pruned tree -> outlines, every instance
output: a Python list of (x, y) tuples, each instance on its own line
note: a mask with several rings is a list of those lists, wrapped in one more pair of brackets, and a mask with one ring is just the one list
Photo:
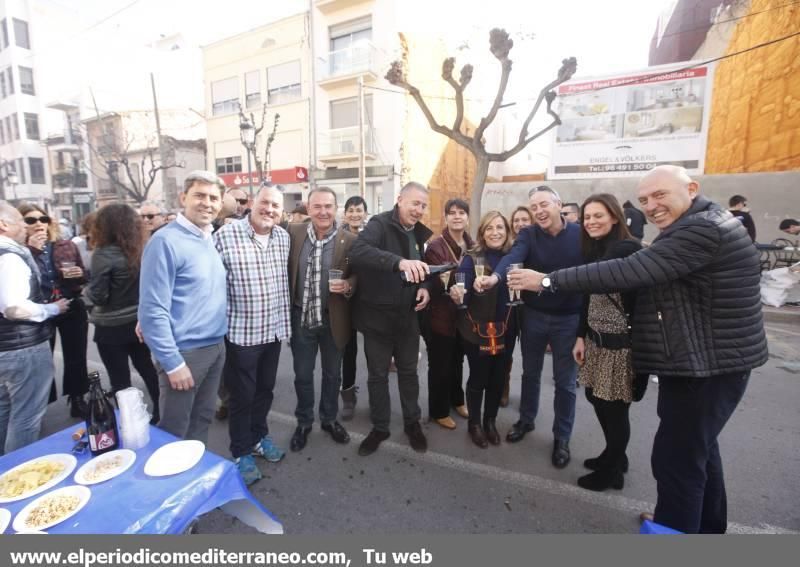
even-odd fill
[[(120, 198), (129, 197), (139, 204), (148, 200), (151, 189), (162, 170), (185, 167), (184, 163), (170, 163), (162, 164), (156, 156), (158, 148), (153, 146), (152, 140), (148, 140), (144, 148), (134, 148), (134, 138), (128, 135), (123, 148), (116, 141), (110, 140), (104, 135), (102, 139), (102, 147), (95, 147), (93, 143), (88, 144), (91, 153), (95, 156), (97, 164), (102, 168), (112, 187)], [(165, 142), (170, 138), (164, 136)], [(90, 140), (88, 134), (85, 139)]]
[(259, 180), (263, 181), (265, 174), (269, 176), (270, 168), (270, 153), (271, 147), (275, 139), (280, 116), (277, 112), (273, 119), (273, 128), (266, 141), (263, 160), (259, 159), (257, 148), (258, 144), (258, 136), (264, 128), (267, 111), (267, 103), (263, 104), (260, 126), (256, 127), (255, 116), (252, 112), (247, 116), (239, 104), (239, 108), (240, 124), (247, 124), (254, 129), (253, 140), (252, 144), (248, 144), (242, 135), (242, 143), (248, 151), (252, 153)]
[[(463, 133), (464, 109), (464, 92), (473, 77), (473, 66), (469, 64), (463, 66), (458, 80), (454, 79), (455, 58), (451, 57), (444, 60), (442, 67), (442, 78), (454, 89), (456, 113), (453, 125), (449, 127), (439, 123), (433, 115), (419, 89), (409, 83), (401, 61), (394, 61), (385, 77), (388, 82), (407, 91), (415, 101), (425, 116), (432, 130), (446, 136), (465, 148), (476, 158), (476, 173), (472, 184), (471, 209), (474, 217), (481, 218), (481, 198), (491, 162), (504, 162), (521, 151), (530, 143), (561, 123), (560, 116), (551, 108), (556, 95), (553, 89), (571, 78), (577, 69), (577, 60), (573, 57), (564, 59), (555, 79), (540, 90), (531, 110), (521, 127), (517, 143), (512, 148), (499, 152), (488, 152), (483, 135), (494, 119), (502, 105), (512, 67), (512, 61), (508, 56), (514, 44), (506, 30), (495, 28), (490, 31), (490, 51), (501, 64), (501, 74), (495, 98), (487, 115), (483, 117), (471, 136)], [(546, 112), (552, 119), (551, 123), (531, 135), (528, 128), (544, 101), (546, 105)]]

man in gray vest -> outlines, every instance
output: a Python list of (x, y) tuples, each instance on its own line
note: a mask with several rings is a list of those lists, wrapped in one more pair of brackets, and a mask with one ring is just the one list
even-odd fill
[(0, 310), (0, 455), (8, 453), (34, 442), (38, 439), (42, 419), (46, 410), (50, 384), (54, 375), (53, 361), (49, 346), (51, 330), (47, 320), (66, 311), (69, 301), (64, 299), (46, 305), (40, 290), (39, 273), (34, 260), (24, 244), (26, 231), (21, 213), (4, 201), (0, 201)]

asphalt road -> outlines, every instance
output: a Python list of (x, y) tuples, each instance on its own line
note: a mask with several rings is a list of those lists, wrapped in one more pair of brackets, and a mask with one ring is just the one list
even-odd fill
[[(573, 460), (565, 470), (557, 470), (550, 464), (553, 386), (549, 356), (545, 363), (540, 411), (535, 431), (518, 444), (479, 449), (468, 440), (465, 421), (454, 414), (459, 429), (448, 431), (427, 422), (422, 425), (429, 441), (429, 452), (420, 455), (411, 450), (404, 435), (396, 389), (392, 383), (392, 436), (372, 457), (357, 456), (357, 446), (370, 429), (367, 406), (365, 361), (360, 351), (357, 384), (361, 389), (355, 419), (344, 424), (353, 437), (349, 445), (339, 446), (315, 426), (306, 448), (275, 465), (258, 460), (265, 477), (250, 489), (282, 522), (288, 534), (636, 533), (639, 511), (652, 509), (656, 489), (649, 465), (650, 448), (657, 425), (656, 409), (657, 384), (651, 383), (644, 400), (631, 408), (632, 436), (628, 452), (630, 467), (623, 490), (594, 493), (578, 488), (575, 479), (586, 473), (581, 464), (584, 458), (596, 456), (603, 448), (602, 434), (582, 389), (578, 391), (578, 407), (571, 447)], [(800, 345), (800, 330), (796, 326), (772, 324), (768, 327), (771, 355), (769, 363), (753, 373), (747, 393), (720, 438), (728, 492), (729, 532), (772, 533), (800, 532)], [(275, 401), (269, 420), (272, 437), (286, 448), (295, 426), (292, 360), (288, 345), (284, 345), (278, 373)], [(200, 533), (249, 533), (254, 530), (217, 510), (200, 519)], [(521, 365), (518, 347), (512, 377), (512, 400), (509, 407), (501, 410), (497, 425), (503, 435), (517, 418)], [(42, 430), (46, 435), (78, 421), (69, 418), (64, 401), (50, 405)], [(208, 449), (229, 458), (227, 422), (213, 422)], [(421, 341), (421, 406), (426, 414), (426, 355)], [(104, 370), (93, 343), (89, 344), (90, 369)], [(60, 356), (56, 355), (57, 372), (60, 377)], [(137, 375), (133, 384), (145, 389)]]

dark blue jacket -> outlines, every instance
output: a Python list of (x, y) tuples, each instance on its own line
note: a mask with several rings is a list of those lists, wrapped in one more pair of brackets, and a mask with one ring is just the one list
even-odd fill
[[(523, 263), (525, 268), (535, 270), (542, 273), (550, 273), (556, 270), (577, 266), (584, 263), (580, 244), (581, 228), (577, 223), (565, 223), (565, 228), (554, 237), (535, 225), (523, 228), (517, 237), (512, 248), (497, 266), (495, 273), (505, 281), (507, 271), (510, 264)], [(553, 314), (580, 314), (582, 306), (583, 296), (577, 293), (552, 293), (544, 292), (540, 294), (524, 291), (521, 296), (527, 306), (538, 311)]]

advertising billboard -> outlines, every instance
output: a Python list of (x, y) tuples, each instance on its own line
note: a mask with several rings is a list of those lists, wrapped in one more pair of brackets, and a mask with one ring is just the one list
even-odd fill
[(637, 176), (657, 165), (670, 164), (683, 166), (692, 174), (703, 174), (714, 66), (685, 64), (661, 66), (627, 74), (574, 80), (560, 85), (554, 106), (563, 123), (554, 129), (551, 159), (548, 179), (568, 179)]

